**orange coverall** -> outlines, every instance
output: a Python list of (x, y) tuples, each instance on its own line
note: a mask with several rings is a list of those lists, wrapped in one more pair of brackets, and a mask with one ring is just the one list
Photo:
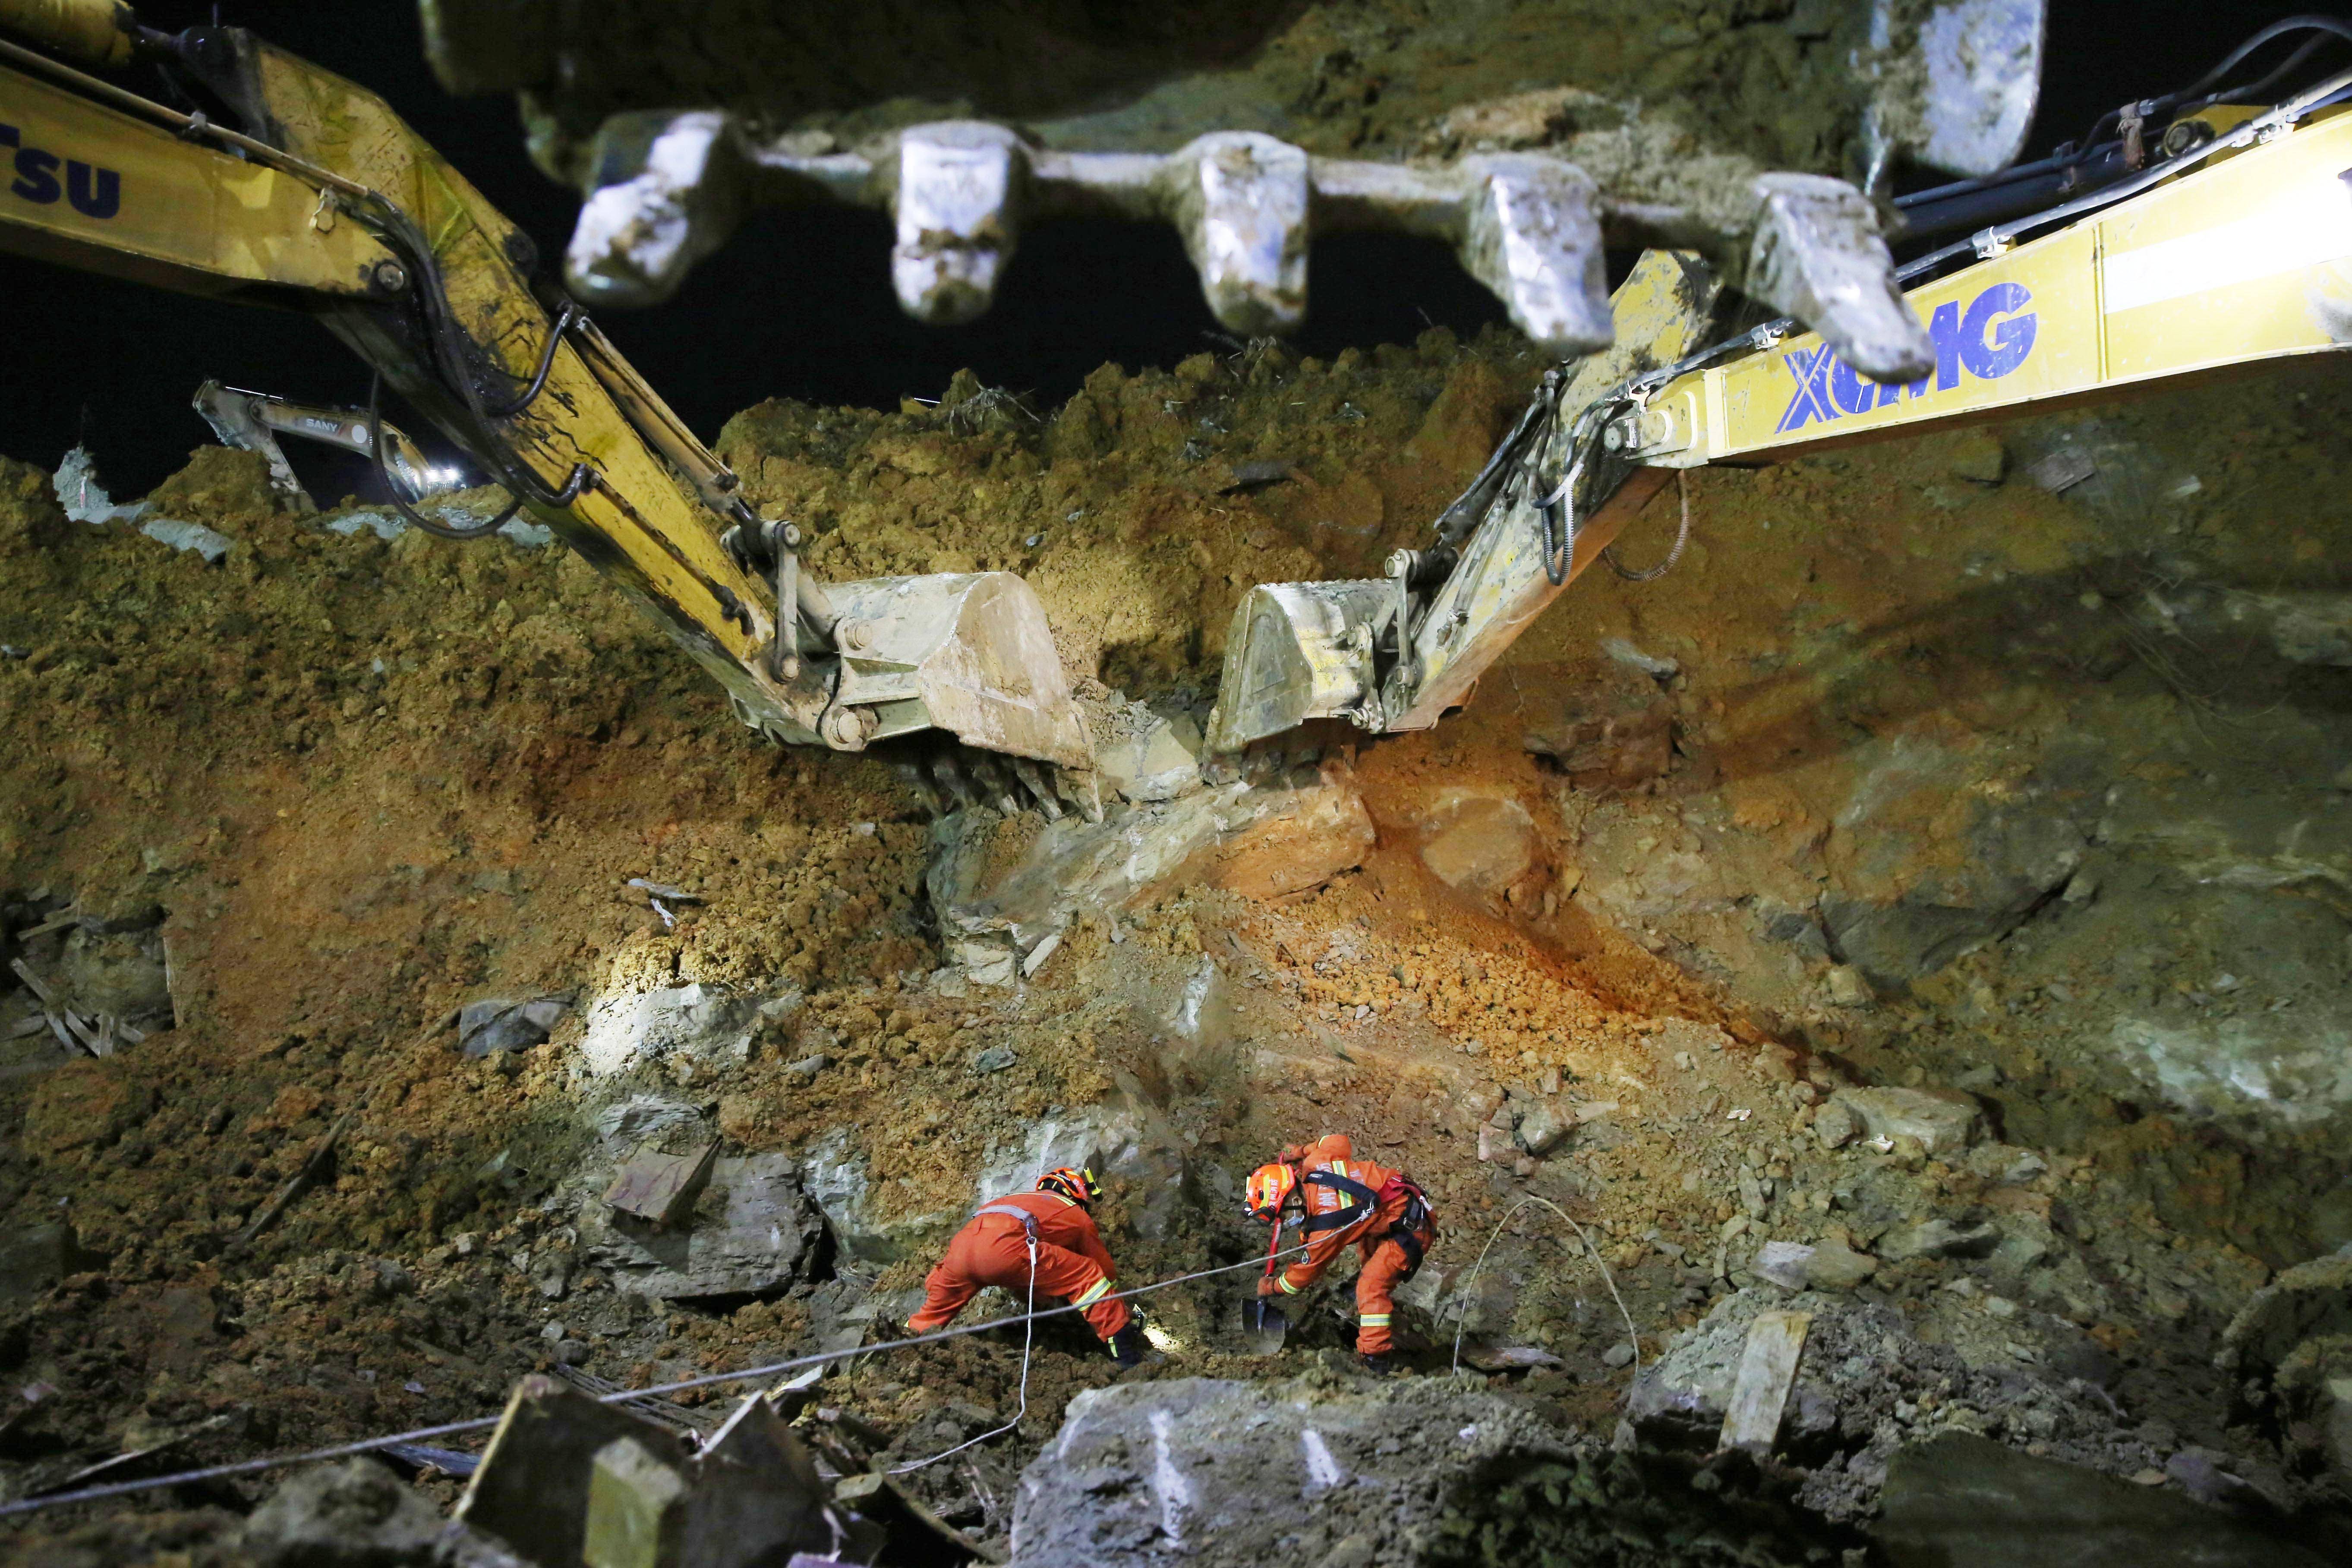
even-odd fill
[(989, 1211), (1014, 1208), (1033, 1215), (1036, 1229), (1035, 1297), (1039, 1307), (1070, 1301), (1083, 1308), (1086, 1320), (1106, 1342), (1127, 1325), (1130, 1316), (1125, 1300), (1099, 1300), (1113, 1289), (1115, 1266), (1088, 1212), (1071, 1199), (1054, 1192), (1032, 1191), (993, 1200), (956, 1233), (941, 1260), (928, 1276), (926, 1301), (907, 1325), (917, 1334), (945, 1327), (983, 1287), (995, 1286), (1026, 1300), (1032, 1284), (1026, 1228), (1017, 1215)]
[[(1285, 1269), (1276, 1280), (1280, 1293), (1296, 1294), (1311, 1286), (1347, 1245), (1355, 1244), (1363, 1261), (1356, 1284), (1359, 1321), (1358, 1351), (1368, 1355), (1386, 1354), (1391, 1348), (1392, 1289), (1417, 1268), (1416, 1251), (1391, 1234), (1403, 1217), (1411, 1198), (1401, 1192), (1354, 1220), (1313, 1232), (1307, 1255)], [(1283, 1150), (1277, 1159), (1298, 1167), (1302, 1179), (1298, 1190), (1309, 1220), (1364, 1206), (1340, 1190), (1303, 1180), (1309, 1172), (1328, 1171), (1379, 1192), (1396, 1173), (1353, 1156), (1351, 1139), (1333, 1133), (1310, 1145)], [(1426, 1221), (1415, 1236), (1423, 1249), (1434, 1240), (1434, 1226)]]

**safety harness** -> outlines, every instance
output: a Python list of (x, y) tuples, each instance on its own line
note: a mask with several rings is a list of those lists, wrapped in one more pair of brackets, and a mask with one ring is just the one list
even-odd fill
[[(980, 1208), (973, 1215), (974, 1219), (992, 1215), (1013, 1217), (1020, 1221), (1024, 1228), (1028, 1249), (1033, 1296), (1040, 1240), (1036, 1216), (1027, 1208), (1008, 1203), (996, 1203)], [(1111, 1290), (1114, 1281), (1105, 1274), (1071, 1303), (1080, 1309), (1089, 1307)], [(1076, 1206), (1073, 1201), (1059, 1193), (1055, 1197), (1068, 1206)]]
[(1433, 1213), (1423, 1190), (1402, 1175), (1393, 1173), (1378, 1191), (1336, 1169), (1315, 1169), (1301, 1173), (1300, 1184), (1326, 1187), (1348, 1200), (1343, 1206), (1325, 1214), (1307, 1215), (1301, 1232), (1307, 1237), (1360, 1224), (1386, 1200), (1402, 1193), (1406, 1198), (1405, 1206), (1394, 1225), (1373, 1241), (1395, 1240), (1405, 1254), (1408, 1265), (1399, 1282), (1411, 1279), (1418, 1271), (1425, 1256), (1424, 1229), (1434, 1238)]

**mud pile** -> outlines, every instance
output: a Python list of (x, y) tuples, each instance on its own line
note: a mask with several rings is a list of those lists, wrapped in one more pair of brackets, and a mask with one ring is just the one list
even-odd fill
[[(124, 523), (75, 522), (24, 464), (0, 478), (0, 913), (16, 959), (78, 1016), (140, 1029), (99, 1058), (51, 1030), (30, 987), (0, 997), (5, 1279), (0, 1462), (16, 1496), (133, 1451), (158, 1468), (486, 1414), (524, 1370), (638, 1385), (885, 1334), (969, 1205), (1064, 1162), (1107, 1173), (1104, 1231), (1129, 1282), (1249, 1258), (1265, 1237), (1234, 1219), (1239, 1178), (1278, 1143), (1334, 1130), (1431, 1187), (1446, 1235), (1402, 1304), (1420, 1371), (1464, 1361), (1578, 1433), (1607, 1434), (1636, 1368), (1675, 1410), (1705, 1409), (1720, 1341), (1780, 1291), (1836, 1300), (1859, 1314), (1780, 1502), (1867, 1521), (1894, 1452), (1954, 1426), (2186, 1495), (2242, 1496), (2310, 1520), (2337, 1485), (2311, 1406), (2233, 1403), (2221, 1331), (2271, 1274), (2352, 1238), (2343, 1143), (2347, 842), (2341, 573), (2342, 390), (2294, 368), (2239, 389), (1687, 481), (1694, 542), (1656, 584), (1587, 577), (1440, 730), (1361, 747), (1321, 737), (1312, 778), (1359, 803), (1376, 833), (1320, 885), (1259, 899), (1202, 883), (1075, 918), (1033, 972), (993, 985), (953, 955), (923, 881), (935, 853), (984, 837), (1010, 865), (1041, 832), (977, 808), (935, 825), (884, 763), (757, 747), (698, 675), (575, 559), (512, 541), (452, 547), (345, 507), (314, 518), (275, 510), (255, 459), (206, 448), (151, 507), (228, 542), (218, 564)], [(1321, 363), (1264, 343), (1139, 374), (1107, 366), (1064, 408), (1038, 410), (969, 379), (895, 413), (761, 405), (719, 442), (762, 510), (800, 522), (820, 576), (1007, 567), (1037, 585), (1073, 680), (1093, 705), (1198, 722), (1235, 602), (1255, 582), (1374, 573), (1473, 473), (1542, 368), (1514, 339), (1439, 333)], [(910, 1463), (1012, 1417), (1021, 1345), (998, 1335), (872, 1358), (822, 1385), (845, 1451)], [(1002, 1542), (1026, 1466), (1108, 1363), (1059, 1328), (1043, 1334), (1020, 1430), (911, 1481), (950, 1521)], [(1203, 1284), (1152, 1299), (1168, 1361), (1125, 1381), (1260, 1377), (1349, 1342), (1344, 1289), (1304, 1312), (1281, 1362), (1245, 1359), (1225, 1333), (1234, 1291)], [(81, 1540), (96, 1558), (223, 1551), (261, 1486), (162, 1499)], [(634, 1162), (710, 1159), (675, 1247), (606, 1201)], [(1674, 537), (1671, 488), (1623, 542), (1637, 565)], [(2053, 494), (2034, 479), (2052, 452), (2087, 454), (2094, 475)], [(1567, 1207), (1593, 1247), (1532, 1207), (1529, 1194)], [(493, 1040), (481, 1017), (546, 1019)]]

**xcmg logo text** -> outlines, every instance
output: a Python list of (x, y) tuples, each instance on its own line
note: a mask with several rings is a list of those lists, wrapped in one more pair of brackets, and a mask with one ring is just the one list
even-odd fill
[(114, 217), (121, 208), (121, 177), (118, 172), (60, 155), (39, 147), (22, 144), (19, 131), (16, 126), (0, 123), (0, 149), (14, 149), (13, 181), (7, 188), (10, 195), (37, 205), (52, 205), (63, 196), (77, 212), (97, 220)]
[(1957, 300), (1941, 304), (1933, 310), (1928, 325), (1937, 363), (1931, 375), (1906, 385), (1868, 383), (1827, 347), (1791, 350), (1781, 361), (1796, 381), (1796, 389), (1775, 430), (1780, 434), (1895, 405), (1904, 397), (1920, 398), (1958, 388), (1965, 374), (1981, 381), (1996, 381), (2014, 372), (2030, 355), (2036, 341), (2037, 317), (2024, 309), (2032, 301), (2029, 290), (2015, 282), (1990, 284), (1963, 309)]

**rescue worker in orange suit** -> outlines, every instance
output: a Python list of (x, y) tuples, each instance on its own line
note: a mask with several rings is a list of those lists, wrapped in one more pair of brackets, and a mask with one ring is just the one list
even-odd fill
[(942, 1260), (928, 1274), (926, 1302), (906, 1325), (911, 1334), (926, 1333), (947, 1326), (983, 1287), (997, 1287), (1027, 1302), (1033, 1295), (1038, 1307), (1067, 1302), (1077, 1307), (1120, 1366), (1137, 1365), (1145, 1358), (1141, 1326), (1124, 1300), (1106, 1299), (1114, 1289), (1115, 1267), (1090, 1213), (1102, 1190), (1091, 1171), (1064, 1167), (1045, 1172), (1031, 1193), (1010, 1194), (982, 1206), (951, 1240)]
[(1288, 1206), (1297, 1205), (1302, 1238), (1309, 1247), (1304, 1258), (1259, 1281), (1258, 1295), (1277, 1298), (1297, 1294), (1313, 1285), (1344, 1247), (1354, 1244), (1363, 1262), (1356, 1284), (1359, 1326), (1357, 1348), (1366, 1368), (1380, 1374), (1392, 1371), (1393, 1290), (1415, 1274), (1438, 1233), (1425, 1194), (1399, 1173), (1355, 1157), (1349, 1137), (1332, 1133), (1309, 1145), (1285, 1148), (1274, 1163), (1259, 1167), (1249, 1178), (1244, 1197), (1253, 1217), (1279, 1226)]

